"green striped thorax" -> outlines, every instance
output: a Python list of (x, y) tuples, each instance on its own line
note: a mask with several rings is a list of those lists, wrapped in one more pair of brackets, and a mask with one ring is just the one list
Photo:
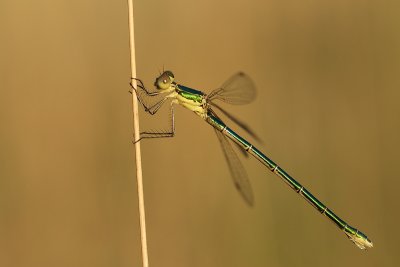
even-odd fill
[(174, 88), (178, 94), (180, 96), (184, 98), (189, 101), (192, 101), (199, 104), (199, 103), (203, 103), (203, 102), (205, 95), (203, 92), (184, 86), (180, 84), (176, 84), (174, 81), (174, 74), (170, 71), (165, 71), (158, 77), (157, 77), (154, 84), (157, 89), (163, 91), (169, 91), (173, 89)]
[(178, 94), (186, 99), (200, 104), (203, 103), (203, 98), (204, 100), (205, 95), (203, 92), (187, 87), (180, 84), (177, 85), (178, 93)]

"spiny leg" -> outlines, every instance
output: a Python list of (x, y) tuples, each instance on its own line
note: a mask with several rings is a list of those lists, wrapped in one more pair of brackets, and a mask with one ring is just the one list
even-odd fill
[[(171, 117), (171, 128), (166, 131), (145, 131), (140, 133), (140, 138), (132, 143), (135, 143), (146, 138), (154, 138), (173, 137), (175, 133), (174, 116), (174, 112), (173, 105), (178, 103), (175, 99), (171, 103), (171, 107), (170, 111)], [(152, 105), (147, 105), (143, 100), (142, 95), (137, 88), (134, 87), (131, 80), (130, 86), (136, 91), (136, 95), (138, 100), (144, 108), (146, 112), (152, 115), (156, 114), (158, 111), (169, 97), (167, 96), (163, 98), (159, 101)], [(146, 95), (150, 97), (156, 96), (162, 94), (159, 92), (151, 92), (146, 89), (143, 83), (140, 79), (134, 78), (130, 79), (138, 81), (137, 87), (141, 89), (141, 92), (145, 92)]]
[[(153, 115), (160, 109), (164, 102), (168, 99), (167, 97), (163, 98), (159, 101), (152, 105), (147, 105), (142, 96), (141, 92), (145, 92), (146, 96), (152, 97), (157, 96), (161, 94), (160, 92), (151, 92), (146, 89), (143, 83), (140, 79), (135, 78), (131, 78), (132, 80), (136, 80), (138, 82), (137, 87), (141, 89), (141, 91), (134, 87), (131, 80), (130, 85), (136, 93), (137, 98), (141, 105), (144, 107), (145, 111), (152, 115)], [(132, 93), (132, 90), (128, 92)]]
[[(177, 103), (176, 99), (171, 102), (170, 115), (172, 116), (170, 117), (171, 123), (171, 127), (169, 130), (165, 131), (158, 131), (160, 132), (154, 131), (149, 131), (141, 132), (140, 134), (140, 138), (137, 140), (132, 143), (134, 143), (138, 142), (143, 139), (150, 138), (163, 138), (174, 137), (175, 133), (175, 127), (174, 110), (173, 105)], [(156, 111), (155, 112), (160, 108), (158, 107)], [(166, 97), (164, 100), (164, 102), (166, 98), (167, 99)]]
[[(152, 115), (153, 115), (158, 112), (158, 111), (162, 106), (164, 103), (168, 98), (169, 97), (166, 97), (162, 99), (153, 105), (148, 107), (149, 106), (147, 106), (141, 102), (146, 112)], [(140, 101), (138, 97), (139, 103)]]
[(156, 92), (152, 92), (147, 89), (146, 88), (141, 80), (136, 78), (131, 78), (131, 80), (130, 84), (132, 88), (136, 91), (137, 91), (137, 88), (136, 89), (133, 85), (132, 80), (136, 80), (137, 82), (137, 87), (138, 87), (142, 89), (148, 96), (155, 96), (160, 94), (160, 92), (154, 91)]

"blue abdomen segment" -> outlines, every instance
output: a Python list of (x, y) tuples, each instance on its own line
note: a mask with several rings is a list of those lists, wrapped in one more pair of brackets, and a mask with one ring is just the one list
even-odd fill
[(366, 235), (357, 229), (349, 225), (321, 202), (304, 187), (275, 163), (250, 143), (224, 124), (220, 119), (216, 117), (211, 113), (207, 113), (206, 121), (216, 129), (221, 132), (230, 139), (236, 143), (246, 151), (253, 156), (269, 169), (272, 172), (278, 176), (296, 192), (300, 195), (311, 205), (322, 214), (332, 221), (337, 227), (344, 231), (348, 238), (358, 246), (359, 248), (364, 249), (372, 247), (372, 242), (368, 239)]

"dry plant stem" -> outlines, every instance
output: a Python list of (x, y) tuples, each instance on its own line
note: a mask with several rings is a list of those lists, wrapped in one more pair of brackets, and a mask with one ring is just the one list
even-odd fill
[[(138, 190), (140, 226), (141, 234), (142, 256), (142, 267), (148, 267), (148, 262), (147, 239), (146, 234), (145, 213), (142, 172), (140, 142), (135, 142), (136, 165), (137, 187)], [(130, 35), (131, 66), (131, 77), (136, 77), (135, 47), (134, 36), (133, 6), (132, 0), (128, 0), (129, 29)], [(132, 92), (133, 120), (134, 126), (134, 140), (138, 140), (140, 136), (139, 126), (139, 122), (138, 103), (135, 91), (133, 89)], [(134, 86), (136, 86), (136, 80), (132, 80)]]

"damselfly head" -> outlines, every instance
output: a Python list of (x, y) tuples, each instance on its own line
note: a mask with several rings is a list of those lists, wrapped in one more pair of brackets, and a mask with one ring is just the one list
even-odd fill
[(156, 88), (161, 90), (170, 88), (171, 85), (174, 80), (174, 76), (172, 72), (170, 71), (164, 71), (160, 76), (156, 78), (154, 85), (156, 86)]

